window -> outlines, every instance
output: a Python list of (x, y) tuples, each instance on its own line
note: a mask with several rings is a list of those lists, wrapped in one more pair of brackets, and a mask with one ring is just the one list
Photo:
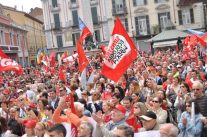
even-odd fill
[(155, 0), (155, 3), (160, 3), (167, 2), (169, 0)]
[(2, 30), (0, 33), (1, 37), (0, 35), (1, 44), (5, 44), (4, 32)]
[(54, 14), (54, 20), (55, 28), (60, 28), (60, 23), (59, 14)]
[(17, 33), (17, 46), (20, 46), (20, 37)]
[(101, 41), (100, 36), (100, 31), (99, 30), (95, 30), (94, 32), (95, 34), (95, 38), (97, 42), (100, 42)]
[(63, 47), (63, 43), (62, 36), (60, 35), (58, 36), (56, 36), (57, 42), (57, 47)]
[(121, 21), (123, 25), (127, 32), (129, 31), (128, 23), (128, 19), (126, 18), (122, 19), (121, 20)]
[(73, 22), (73, 26), (78, 26), (79, 25), (78, 18), (78, 11), (77, 10), (73, 10), (72, 13)]
[(181, 25), (186, 25), (194, 23), (194, 16), (193, 9), (185, 9), (181, 11), (181, 10), (178, 11), (179, 23)]
[(72, 36), (73, 43), (74, 47), (76, 44), (76, 40), (80, 38), (80, 33), (73, 33)]
[(71, 3), (76, 3), (76, 0), (71, 0)]
[(52, 4), (53, 8), (59, 6), (57, 4), (57, 0), (52, 0)]
[(138, 16), (140, 17), (135, 17), (135, 21), (136, 35), (146, 35), (150, 34), (149, 18), (148, 16), (147, 16)]
[(171, 27), (169, 26), (170, 20), (170, 12), (165, 12), (167, 13), (158, 13), (159, 26), (159, 30), (162, 31), (168, 27)]
[(98, 22), (98, 16), (97, 11), (97, 7), (92, 7), (91, 10), (92, 16), (92, 20), (94, 24), (97, 24)]
[(134, 6), (138, 6), (147, 5), (147, 0), (133, 0), (133, 4)]
[(113, 11), (119, 12), (120, 11), (124, 11), (124, 10), (126, 6), (125, 7), (126, 3), (125, 0), (112, 0), (112, 3)]
[(14, 34), (10, 33), (10, 45), (13, 45), (13, 35)]

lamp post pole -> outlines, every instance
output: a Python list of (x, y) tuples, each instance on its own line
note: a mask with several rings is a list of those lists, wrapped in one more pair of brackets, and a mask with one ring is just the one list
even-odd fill
[(207, 5), (205, 4), (203, 4), (203, 8), (204, 16), (204, 21), (205, 31), (207, 31), (207, 22), (206, 18), (207, 14), (206, 11), (207, 13)]

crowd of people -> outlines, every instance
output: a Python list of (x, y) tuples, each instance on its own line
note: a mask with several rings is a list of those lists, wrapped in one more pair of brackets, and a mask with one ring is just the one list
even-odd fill
[(11, 72), (0, 72), (0, 129), (1, 137), (75, 137), (129, 137), (140, 136), (139, 133), (151, 133), (155, 131), (156, 135), (163, 137), (207, 137), (207, 67), (203, 56), (201, 55), (198, 62), (193, 58), (187, 57), (183, 58), (183, 53), (170, 50), (164, 51), (157, 50), (154, 54), (142, 52), (126, 71), (117, 83), (114, 82), (101, 75), (101, 68), (103, 60), (100, 52), (89, 57), (90, 63), (87, 68), (86, 79), (87, 83), (85, 89), (81, 80), (81, 75), (78, 71), (78, 62), (63, 63), (61, 67), (64, 71), (65, 79), (60, 79), (59, 70), (59, 65), (52, 71), (45, 70), (43, 66), (29, 67), (24, 69), (23, 75), (17, 75)]

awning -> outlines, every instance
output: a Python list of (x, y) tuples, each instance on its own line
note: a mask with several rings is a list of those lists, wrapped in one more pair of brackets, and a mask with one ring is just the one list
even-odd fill
[(153, 46), (155, 48), (160, 47), (164, 47), (175, 46), (177, 44), (177, 40), (173, 40), (175, 41), (170, 41), (158, 42), (154, 43)]

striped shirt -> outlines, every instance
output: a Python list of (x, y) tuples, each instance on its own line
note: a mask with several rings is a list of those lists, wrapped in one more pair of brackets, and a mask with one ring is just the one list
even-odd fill
[(206, 97), (205, 95), (201, 97), (196, 99), (196, 101), (198, 104), (200, 108), (201, 114), (206, 117), (207, 117), (207, 95)]

